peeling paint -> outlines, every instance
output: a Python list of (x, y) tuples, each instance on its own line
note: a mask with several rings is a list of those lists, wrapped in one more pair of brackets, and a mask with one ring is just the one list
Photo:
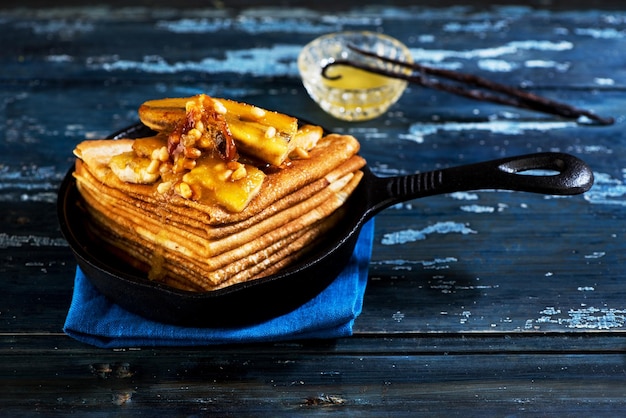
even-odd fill
[(605, 146), (599, 145), (585, 145), (581, 147), (580, 146), (580, 150), (585, 153), (594, 153), (610, 155), (613, 154), (613, 150)]
[(457, 291), (472, 290), (484, 290), (495, 289), (499, 288), (499, 285), (467, 285), (459, 284), (454, 280), (440, 280), (428, 287), (431, 289), (441, 290), (440, 291), (445, 294), (456, 293)]
[(613, 28), (606, 28), (602, 29), (594, 28), (578, 28), (573, 32), (578, 35), (589, 36), (596, 39), (620, 39), (626, 37), (626, 31), (619, 31)]
[(439, 222), (435, 224), (419, 230), (408, 229), (391, 233), (384, 234), (380, 244), (387, 245), (395, 245), (418, 241), (426, 239), (428, 235), (436, 233), (440, 234), (459, 233), (463, 235), (478, 233), (464, 224), (450, 221), (446, 222)]
[(457, 200), (466, 200), (470, 201), (473, 200), (477, 200), (479, 199), (478, 194), (469, 192), (455, 192), (448, 195), (450, 196), (450, 197)]
[(596, 251), (598, 252), (594, 252), (591, 254), (585, 255), (584, 258), (587, 259), (596, 259), (604, 257), (607, 254), (604, 252)]
[(609, 329), (619, 327), (623, 327), (626, 317), (625, 318), (626, 310), (622, 309), (603, 308), (599, 309), (592, 307), (587, 308), (572, 309), (568, 311), (569, 319), (561, 321), (569, 328), (600, 329)]
[(35, 166), (22, 169), (18, 171), (12, 171), (7, 165), (0, 168), (0, 202), (39, 202), (56, 203), (58, 195), (58, 184), (63, 174), (57, 172), (55, 168), (50, 166), (42, 167)]
[(430, 260), (412, 260), (398, 259), (392, 260), (372, 261), (372, 265), (392, 265), (394, 270), (404, 270), (411, 271), (415, 265), (421, 265), (425, 269), (429, 269), (436, 270), (449, 268), (449, 264), (457, 262), (459, 260), (454, 257), (445, 257), (441, 258), (437, 258)]
[(9, 235), (5, 233), (0, 233), (0, 248), (7, 248), (28, 246), (39, 247), (46, 247), (50, 246), (55, 247), (67, 247), (68, 245), (64, 239), (60, 238), (53, 238), (42, 236), (29, 235), (25, 236)]
[(496, 134), (521, 135), (529, 131), (538, 131), (545, 132), (558, 129), (573, 128), (577, 126), (577, 122), (564, 121), (556, 122), (501, 120), (488, 120), (490, 121), (472, 122), (460, 122), (456, 123), (452, 122), (442, 123), (414, 123), (409, 128), (410, 139), (424, 142), (423, 141), (426, 136), (433, 135), (441, 131), (470, 131), (474, 130), (481, 131), (487, 131)]
[(555, 42), (547, 41), (528, 40), (526, 41), (514, 41), (501, 46), (458, 51), (452, 50), (431, 50), (419, 48), (411, 48), (410, 50), (415, 60), (422, 62), (430, 61), (436, 63), (452, 58), (468, 60), (475, 59), (493, 59), (508, 55), (516, 54), (522, 51), (536, 50), (543, 51), (565, 51), (573, 49), (573, 43), (566, 41)]
[(586, 307), (567, 309), (567, 318), (562, 315), (562, 309), (557, 309), (553, 307), (548, 307), (540, 312), (541, 316), (534, 320), (527, 320), (525, 329), (535, 329), (540, 328), (542, 324), (551, 324), (560, 325), (574, 329), (582, 329), (605, 330), (623, 327), (626, 321), (626, 309), (604, 308)]
[(472, 205), (468, 205), (466, 206), (461, 206), (461, 210), (465, 212), (478, 213), (494, 213), (497, 209), (491, 206)]
[(459, 322), (462, 324), (463, 324), (467, 323), (472, 314), (471, 315), (471, 311), (463, 311), (460, 315), (461, 317)]
[(464, 23), (458, 22), (450, 22), (445, 24), (443, 28), (444, 32), (459, 33), (463, 32), (468, 33), (475, 33), (482, 34), (486, 32), (498, 32), (507, 28), (508, 24), (508, 20), (497, 20), (493, 21), (485, 20), (486, 21)]
[(397, 322), (399, 323), (400, 322), (405, 318), (405, 314), (399, 311), (398, 311), (392, 315), (392, 319)]
[(479, 60), (477, 65), (481, 69), (486, 71), (495, 72), (510, 72), (520, 67), (519, 65), (503, 60), (489, 59), (487, 60)]
[(566, 72), (570, 67), (570, 63), (560, 63), (555, 61), (537, 60), (529, 60), (524, 63), (525, 68), (534, 68), (551, 69), (555, 69), (560, 72)]
[(603, 78), (598, 77), (594, 78), (594, 80), (595, 83), (601, 86), (613, 86), (616, 84), (614, 79), (608, 78)]
[(293, 45), (281, 45), (277, 44), (269, 48), (256, 48), (227, 51), (225, 59), (207, 57), (197, 61), (185, 61), (169, 62), (161, 56), (155, 55), (144, 56), (141, 61), (120, 59), (116, 57), (91, 57), (88, 61), (88, 67), (92, 70), (104, 70), (109, 72), (118, 71), (138, 71), (147, 73), (170, 74), (185, 72), (216, 73), (228, 73), (247, 74), (259, 76), (290, 76), (294, 77), (298, 75), (296, 62), (301, 46)]
[(596, 204), (615, 205), (626, 206), (626, 186), (624, 183), (624, 178), (626, 178), (626, 169), (622, 169), (623, 178), (621, 179), (612, 178), (609, 174), (603, 173), (594, 173), (594, 184), (590, 190), (584, 194), (584, 197), (589, 203)]
[(213, 18), (209, 18), (193, 19), (189, 18), (170, 21), (159, 21), (156, 26), (157, 28), (179, 34), (200, 33), (213, 33), (226, 30), (240, 31), (253, 34), (271, 33), (286, 33), (288, 34), (299, 33), (322, 34), (339, 30), (345, 22), (339, 22), (322, 24), (305, 19), (301, 19), (290, 17), (279, 17), (281, 18), (263, 16), (263, 18), (241, 17), (235, 19)]
[(157, 29), (165, 30), (170, 32), (179, 34), (200, 33), (212, 33), (228, 29), (232, 29), (233, 25), (232, 19), (214, 18), (205, 18), (196, 19), (188, 18), (169, 21), (158, 21), (155, 25)]

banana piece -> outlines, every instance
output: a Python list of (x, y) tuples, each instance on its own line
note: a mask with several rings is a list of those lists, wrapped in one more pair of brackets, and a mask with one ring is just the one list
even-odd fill
[[(225, 99), (219, 99), (213, 98), (218, 112), (223, 114), (230, 131), (239, 151), (257, 159), (275, 166), (283, 164), (296, 145), (290, 143), (298, 131), (298, 123), (297, 119), (280, 113), (263, 109), (256, 106)], [(185, 118), (185, 104), (192, 98), (167, 98), (143, 102), (139, 109), (139, 118), (148, 127), (158, 132), (172, 130), (180, 120)]]

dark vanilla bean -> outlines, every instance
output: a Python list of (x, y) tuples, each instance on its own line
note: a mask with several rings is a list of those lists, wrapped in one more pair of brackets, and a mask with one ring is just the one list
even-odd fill
[[(337, 79), (342, 76), (330, 76), (326, 73), (330, 67), (342, 65), (349, 66), (388, 77), (404, 80), (425, 87), (444, 91), (475, 100), (489, 102), (556, 115), (567, 118), (574, 119), (585, 117), (602, 125), (609, 125), (614, 123), (614, 119), (602, 117), (590, 111), (576, 107), (509, 86), (491, 81), (485, 78), (469, 74), (465, 74), (449, 70), (431, 67), (416, 63), (409, 63), (378, 55), (372, 52), (350, 45), (350, 49), (357, 53), (411, 70), (411, 73), (396, 72), (368, 65), (350, 60), (336, 60), (325, 65), (322, 69), (322, 76), (329, 79)], [(440, 81), (436, 77), (450, 80), (456, 83), (448, 83)]]

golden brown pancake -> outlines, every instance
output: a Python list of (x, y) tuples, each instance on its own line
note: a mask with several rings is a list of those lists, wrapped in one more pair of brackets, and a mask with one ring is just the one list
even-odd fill
[(172, 246), (171, 250), (182, 252), (191, 257), (214, 258), (223, 253), (237, 248), (241, 249), (259, 237), (263, 237), (268, 243), (293, 232), (298, 229), (309, 225), (327, 216), (344, 203), (337, 196), (345, 188), (351, 192), (360, 178), (360, 172), (355, 179), (355, 174), (349, 173), (309, 198), (274, 215), (246, 228), (239, 228), (238, 232), (214, 238), (209, 235), (207, 230), (185, 227), (145, 214), (126, 201), (121, 202), (110, 199), (104, 194), (93, 188), (91, 184), (80, 181), (80, 189), (83, 196), (92, 208), (121, 223), (128, 222), (127, 227), (153, 241), (158, 241), (161, 236), (168, 237), (162, 244)]
[[(183, 230), (193, 230), (204, 239), (214, 240), (226, 237), (257, 226), (282, 211), (284, 217), (280, 222), (297, 217), (303, 212), (329, 197), (337, 188), (341, 184), (346, 182), (350, 176), (364, 164), (364, 159), (355, 155), (324, 176), (285, 196), (274, 202), (264, 210), (242, 221), (225, 224), (209, 224), (202, 222), (204, 213), (188, 207), (183, 211), (174, 211), (168, 204), (157, 204), (152, 206), (143, 200), (125, 194), (119, 190), (107, 186), (92, 175), (89, 170), (81, 160), (77, 160), (75, 175), (79, 188), (87, 188), (112, 210), (117, 208), (135, 213), (128, 215), (145, 218)], [(275, 218), (274, 225), (276, 227), (281, 224)]]
[[(101, 238), (151, 267), (152, 278), (161, 279), (169, 272), (173, 272), (202, 290), (212, 290), (255, 277), (262, 272), (269, 274), (268, 266), (295, 259), (301, 250), (315, 240), (328, 229), (330, 216), (340, 207), (358, 184), (361, 173), (346, 175), (347, 181), (339, 183), (329, 198), (290, 221), (284, 223), (283, 211), (267, 219), (272, 223), (276, 222), (279, 226), (261, 233), (253, 228), (217, 241), (214, 247), (207, 247), (207, 241), (187, 230), (179, 230), (147, 219), (114, 207), (101, 199), (101, 195), (94, 194), (87, 188), (80, 186), (92, 220), (101, 231), (108, 231)], [(215, 248), (219, 249), (214, 254), (210, 251)]]
[[(128, 181), (114, 161), (124, 154), (141, 153), (145, 143), (129, 139), (84, 141), (75, 148), (77, 159), (74, 175), (78, 189), (84, 201), (92, 233), (108, 244), (113, 252), (135, 267), (145, 271), (149, 278), (177, 288), (194, 291), (210, 291), (272, 274), (292, 263), (308, 251), (339, 219), (341, 207), (360, 182), (365, 161), (358, 155), (359, 143), (353, 136), (330, 134), (310, 142), (315, 146), (302, 153), (302, 158), (295, 158), (266, 172), (241, 210), (235, 211), (215, 200), (185, 196), (161, 188), (162, 183), (173, 183), (157, 176), (136, 182)], [(153, 141), (163, 141), (157, 136)], [(131, 177), (136, 173), (130, 168)]]
[[(111, 157), (106, 152), (110, 140), (85, 141), (76, 147), (80, 152), (76, 154), (90, 167), (91, 174), (108, 187), (119, 191), (149, 205), (151, 209), (155, 206), (166, 204), (169, 210), (196, 210), (194, 217), (207, 225), (223, 225), (242, 221), (266, 209), (282, 198), (327, 175), (340, 165), (356, 155), (359, 149), (359, 143), (353, 136), (330, 134), (321, 139), (314, 149), (309, 152), (310, 158), (291, 161), (290, 166), (268, 174), (258, 194), (241, 213), (233, 213), (216, 204), (208, 204), (170, 195), (164, 196), (156, 192), (156, 184), (143, 185), (123, 182), (109, 169), (104, 166)], [(366, 163), (359, 157), (353, 161), (355, 172)], [(122, 147), (118, 146), (112, 147), (112, 152), (119, 152), (129, 146)], [(90, 161), (93, 155), (98, 156)], [(131, 140), (116, 140), (126, 142)]]

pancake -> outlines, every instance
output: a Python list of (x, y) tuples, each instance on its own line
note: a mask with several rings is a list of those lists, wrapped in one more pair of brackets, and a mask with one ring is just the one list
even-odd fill
[[(100, 182), (107, 186), (139, 201), (138, 204), (145, 204), (146, 208), (163, 205), (169, 210), (194, 211), (187, 217), (196, 219), (207, 225), (222, 225), (243, 221), (270, 207), (279, 200), (301, 189), (316, 180), (330, 176), (326, 181), (332, 181), (335, 175), (341, 175), (343, 171), (333, 171), (356, 155), (359, 149), (359, 143), (353, 136), (332, 134), (322, 138), (309, 153), (309, 158), (294, 160), (285, 168), (270, 172), (266, 177), (258, 193), (241, 212), (232, 212), (216, 203), (195, 201), (175, 195), (157, 193), (158, 184), (135, 184), (121, 181), (107, 165), (115, 154), (132, 148), (133, 139), (84, 141), (76, 147), (76, 154), (89, 168), (90, 173)], [(351, 160), (351, 170), (356, 171), (366, 163), (359, 157)], [(111, 142), (123, 142), (124, 146), (116, 145)], [(112, 151), (107, 154), (107, 148)], [(297, 198), (298, 194), (292, 196)]]
[(140, 211), (132, 210), (126, 201), (122, 206), (108, 200), (81, 180), (78, 187), (90, 209), (99, 213), (127, 229), (153, 242), (158, 242), (169, 250), (181, 253), (186, 256), (207, 259), (206, 268), (213, 269), (223, 267), (231, 256), (222, 256), (223, 253), (236, 250), (240, 254), (254, 251), (253, 246), (261, 247), (292, 233), (299, 229), (310, 225), (327, 216), (343, 204), (344, 196), (352, 192), (360, 180), (361, 172), (348, 174), (323, 190), (300, 203), (276, 214), (248, 228), (243, 229), (236, 233), (217, 239), (207, 238), (204, 231), (176, 226), (145, 215)]
[[(341, 207), (359, 184), (365, 162), (358, 154), (359, 142), (351, 135), (323, 134), (321, 128), (307, 125), (306, 131), (293, 136), (299, 145), (288, 144), (290, 156), (277, 167), (258, 162), (254, 157), (230, 150), (231, 157), (226, 157), (219, 149), (219, 139), (211, 148), (204, 142), (204, 148), (181, 148), (171, 144), (172, 133), (161, 132), (150, 138), (84, 141), (75, 148), (76, 162), (74, 175), (90, 224), (90, 233), (105, 242), (113, 253), (147, 274), (148, 278), (178, 288), (193, 291), (210, 291), (273, 274), (303, 256), (339, 220)], [(178, 139), (180, 144), (188, 144), (183, 130)], [(206, 129), (222, 135), (226, 127)], [(248, 143), (256, 144), (254, 138), (247, 138)], [(205, 106), (210, 102), (204, 97), (201, 101)]]
[(223, 287), (227, 283), (239, 282), (252, 277), (267, 269), (268, 266), (281, 261), (287, 257), (292, 260), (301, 255), (301, 250), (320, 237), (331, 224), (325, 222), (344, 202), (358, 184), (360, 177), (359, 173), (355, 175), (349, 175), (345, 185), (332, 193), (330, 197), (314, 208), (289, 222), (282, 223), (282, 213), (276, 214), (276, 220), (280, 222), (280, 227), (272, 229), (263, 234), (255, 233), (249, 235), (247, 229), (239, 241), (229, 236), (225, 239), (232, 245), (221, 246), (221, 252), (208, 255), (201, 253), (208, 247), (202, 247), (202, 238), (194, 235), (188, 231), (165, 228), (161, 225), (114, 209), (87, 190), (82, 191), (90, 218), (97, 227), (93, 232), (100, 235), (105, 241), (146, 264), (151, 266), (151, 278), (163, 281), (163, 270), (168, 271), (175, 270), (176, 274), (204, 290), (209, 290)]
[[(141, 228), (157, 231), (170, 237), (176, 237), (178, 241), (193, 243), (189, 254), (201, 257), (212, 257), (239, 246), (261, 235), (273, 233), (288, 233), (292, 225), (307, 225), (329, 214), (344, 202), (332, 199), (347, 186), (352, 191), (360, 179), (361, 173), (351, 172), (328, 184), (325, 188), (311, 195), (300, 194), (300, 198), (310, 197), (262, 219), (257, 216), (248, 221), (221, 227), (198, 228), (190, 224), (178, 213), (174, 216), (182, 222), (158, 216), (156, 211), (145, 211), (138, 208), (131, 199), (117, 199), (110, 196), (110, 191), (92, 178), (88, 180), (84, 175), (78, 178), (78, 186), (83, 196), (94, 209), (118, 219), (141, 220)], [(83, 165), (79, 163), (82, 172)], [(153, 236), (158, 232), (151, 232)]]

